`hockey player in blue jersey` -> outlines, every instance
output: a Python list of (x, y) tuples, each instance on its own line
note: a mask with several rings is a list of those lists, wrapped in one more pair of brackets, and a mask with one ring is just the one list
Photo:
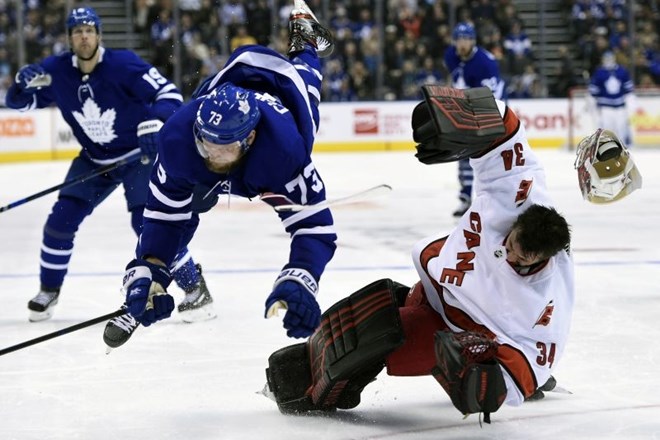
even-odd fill
[(598, 127), (613, 131), (628, 145), (633, 145), (629, 120), (630, 112), (634, 111), (634, 85), (627, 70), (616, 63), (615, 55), (611, 52), (605, 52), (602, 57), (602, 65), (596, 69), (591, 78), (588, 90), (591, 98), (590, 107), (595, 110), (596, 123)]
[[(24, 111), (56, 104), (82, 147), (80, 154), (72, 161), (66, 179), (83, 175), (99, 167), (130, 157), (142, 158), (144, 162), (137, 160), (108, 173), (61, 190), (44, 227), (40, 264), (41, 291), (28, 303), (31, 322), (49, 319), (57, 302), (73, 250), (74, 237), (81, 223), (112, 191), (122, 183), (133, 229), (140, 234), (151, 166), (157, 148), (156, 137), (161, 126), (182, 104), (182, 97), (176, 86), (131, 51), (106, 49), (101, 44), (101, 20), (92, 8), (74, 8), (66, 21), (71, 51), (21, 68), (7, 94), (7, 106)], [(188, 253), (184, 249), (173, 263), (176, 282), (188, 294), (179, 309), (183, 316), (192, 313), (191, 307), (202, 301), (207, 305), (212, 301), (202, 277)], [(106, 342), (111, 345), (122, 341), (127, 330), (137, 325), (129, 315), (113, 321), (106, 333)], [(206, 317), (213, 317), (213, 311), (207, 307)]]
[[(174, 300), (165, 292), (171, 278), (167, 269), (181, 248), (193, 238), (200, 217), (190, 209), (194, 185), (207, 186), (209, 203), (213, 205), (220, 194), (250, 198), (259, 197), (275, 206), (278, 202), (312, 205), (323, 204), (326, 193), (323, 181), (310, 156), (319, 121), (319, 103), (322, 77), (319, 56), (327, 56), (333, 48), (332, 36), (317, 20), (303, 1), (297, 0), (290, 16), (288, 59), (264, 46), (250, 45), (240, 47), (230, 57), (221, 72), (202, 83), (189, 102), (166, 122), (160, 133), (159, 154), (152, 173), (143, 229), (136, 258), (127, 265), (124, 286), (129, 312), (146, 326), (171, 315)], [(291, 238), (289, 258), (275, 282), (265, 304), (265, 317), (277, 315), (278, 310), (286, 310), (283, 323), (289, 337), (300, 338), (309, 336), (319, 324), (320, 310), (316, 297), (319, 280), (334, 252), (336, 236), (331, 213), (326, 205), (294, 212), (278, 212), (282, 223)]]
[[(499, 74), (499, 69), (497, 61), (490, 52), (476, 45), (476, 34), (475, 29), (470, 23), (464, 22), (456, 25), (452, 33), (452, 45), (448, 47), (444, 55), (444, 61), (447, 69), (451, 75), (451, 87), (462, 89), (486, 86), (491, 89), (496, 99), (503, 99), (505, 85)], [(459, 172), (458, 176), (460, 185), (459, 198), (460, 202), (458, 208), (452, 213), (456, 217), (460, 217), (465, 213), (471, 204), (472, 194), (473, 172), (468, 159), (458, 161)]]

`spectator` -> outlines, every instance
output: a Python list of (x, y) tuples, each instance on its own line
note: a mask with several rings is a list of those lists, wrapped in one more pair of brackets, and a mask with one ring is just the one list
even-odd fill
[(258, 1), (248, 3), (247, 12), (248, 19), (246, 24), (248, 33), (254, 37), (258, 44), (266, 46), (269, 45), (270, 41), (272, 25), (271, 12), (267, 0), (256, 0)]
[(166, 77), (171, 77), (173, 73), (172, 59), (173, 49), (173, 42), (174, 22), (171, 16), (171, 11), (168, 9), (162, 9), (159, 14), (158, 19), (151, 27), (151, 39), (154, 53), (153, 58), (153, 63), (156, 68), (164, 72)]
[(511, 75), (521, 75), (525, 69), (532, 61), (531, 40), (522, 30), (521, 22), (515, 21), (512, 25), (510, 33), (506, 35), (503, 44), (508, 64), (508, 70)]
[[(247, 16), (245, 8), (242, 2), (238, 0), (226, 0), (218, 10), (218, 12), (221, 24), (226, 27), (228, 37), (232, 38), (235, 34), (238, 27), (246, 22)], [(289, 7), (289, 12), (291, 8)]]
[(235, 36), (231, 38), (230, 43), (230, 51), (232, 52), (239, 47), (250, 44), (256, 44), (257, 41), (252, 35), (248, 34), (248, 30), (245, 25), (241, 25), (236, 28), (236, 32)]
[(570, 89), (577, 85), (573, 60), (566, 45), (562, 45), (558, 47), (559, 65), (555, 73), (556, 81), (552, 90), (552, 95), (556, 97), (567, 97)]

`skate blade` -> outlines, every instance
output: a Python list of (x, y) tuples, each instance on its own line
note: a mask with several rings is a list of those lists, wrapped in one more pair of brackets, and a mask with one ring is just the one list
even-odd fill
[(213, 303), (208, 304), (199, 308), (187, 310), (182, 312), (179, 312), (180, 318), (184, 323), (192, 323), (201, 322), (214, 319), (218, 316), (214, 310)]
[(44, 321), (49, 319), (53, 316), (54, 312), (54, 311), (52, 307), (42, 312), (30, 311), (29, 320), (31, 322), (37, 322)]

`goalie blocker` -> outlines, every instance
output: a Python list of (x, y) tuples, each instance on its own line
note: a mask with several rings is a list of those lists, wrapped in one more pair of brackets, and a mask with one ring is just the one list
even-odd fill
[(491, 90), (486, 87), (467, 89), (458, 89), (433, 85), (421, 86), (425, 100), (418, 104), (413, 111), (412, 117), (413, 139), (418, 143), (416, 157), (425, 164), (445, 163), (482, 155), (495, 145), (505, 134), (505, 128), (500, 111)]
[[(289, 346), (272, 353), (266, 371), (267, 385), (281, 412), (286, 414), (313, 411), (329, 411), (354, 408), (359, 404), (361, 392), (382, 370), (391, 358), (387, 357), (404, 344), (406, 335), (416, 341), (425, 337), (413, 333), (428, 331), (428, 326), (403, 326), (398, 308), (404, 306), (410, 288), (388, 279), (383, 279), (370, 284), (335, 304), (322, 315), (321, 324), (307, 342)], [(464, 414), (484, 412), (484, 421), (489, 422), (489, 413), (496, 411), (504, 401), (506, 389), (499, 364), (495, 358), (498, 344), (485, 336), (469, 332), (458, 334), (438, 330), (435, 335), (435, 366), (424, 371), (416, 370), (418, 366), (424, 364), (423, 354), (416, 361), (389, 371), (392, 375), (433, 375), (449, 395), (456, 408)], [(404, 327), (408, 329), (412, 334), (404, 335)], [(412, 354), (403, 349), (404, 356), (408, 357)]]

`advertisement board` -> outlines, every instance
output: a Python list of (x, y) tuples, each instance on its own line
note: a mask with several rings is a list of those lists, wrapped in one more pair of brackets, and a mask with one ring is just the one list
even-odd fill
[[(401, 101), (397, 102), (373, 102), (321, 103), (321, 118), (314, 151), (374, 151), (413, 150), (415, 145), (412, 139), (411, 115), (417, 101)], [(7, 109), (0, 109), (0, 161), (69, 158), (77, 154), (80, 148), (70, 129), (57, 109), (49, 108), (23, 113)], [(576, 127), (589, 126), (589, 116), (581, 107), (571, 106), (568, 99), (530, 99), (526, 100), (511, 100), (507, 103), (517, 114), (526, 128), (531, 145), (536, 148), (569, 148), (569, 133)], [(660, 145), (660, 98), (642, 97), (638, 98), (638, 109), (631, 119), (632, 126), (640, 135), (639, 140), (651, 140), (643, 145)]]

